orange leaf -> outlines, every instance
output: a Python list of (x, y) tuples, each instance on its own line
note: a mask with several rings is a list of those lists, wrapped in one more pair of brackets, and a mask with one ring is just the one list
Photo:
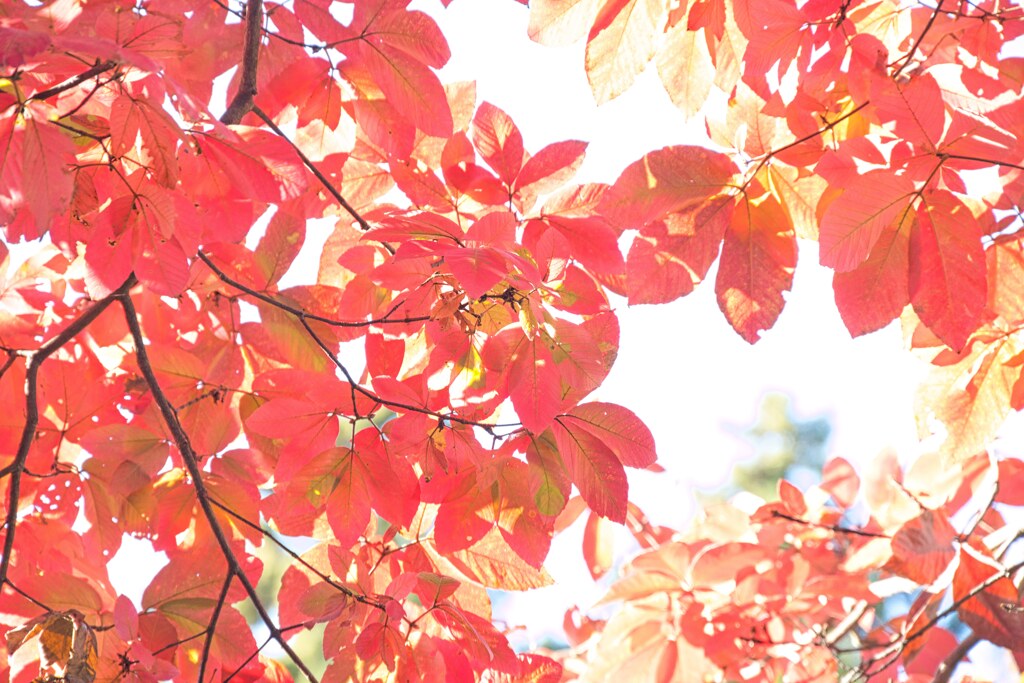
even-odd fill
[(734, 329), (751, 345), (758, 340), (761, 332), (773, 326), (784, 306), (783, 293), (791, 288), (797, 257), (796, 237), (788, 218), (773, 199), (756, 205), (746, 202), (737, 209), (725, 238), (716, 284), (719, 306)]
[(618, 96), (627, 90), (653, 57), (667, 17), (667, 4), (662, 0), (605, 0), (591, 27), (586, 48), (586, 71), (596, 102), (602, 104)]

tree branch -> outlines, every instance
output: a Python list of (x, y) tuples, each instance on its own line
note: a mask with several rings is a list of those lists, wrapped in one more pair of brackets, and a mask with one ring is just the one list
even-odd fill
[(341, 194), (316, 166), (286, 134), (274, 123), (272, 119), (257, 106), (252, 106), (252, 112), (264, 121), (267, 126), (277, 135), (289, 143), (309, 170), (314, 174), (324, 187), (332, 196), (350, 215), (364, 231), (368, 231), (372, 228), (367, 221), (349, 204)]
[(349, 327), (356, 328), (382, 324), (400, 324), (430, 321), (430, 316), (417, 316), (401, 318), (390, 318), (391, 314), (401, 307), (401, 303), (397, 304), (390, 309), (383, 317), (364, 321), (341, 321), (310, 313), (280, 301), (266, 294), (253, 289), (233, 279), (221, 269), (203, 252), (199, 251), (197, 255), (222, 281), (250, 296), (289, 313), (297, 317), (311, 320), (335, 327)]
[(228, 572), (226, 576), (206, 630), (206, 635), (199, 666), (198, 683), (204, 683), (205, 679), (205, 672), (208, 661), (213, 639), (220, 614), (227, 599), (228, 592), (233, 579), (235, 575), (233, 568), (229, 567)]
[(244, 115), (252, 111), (254, 104), (254, 97), (257, 91), (257, 74), (260, 44), (261, 40), (262, 12), (262, 0), (247, 0), (245, 11), (245, 38), (242, 62), (240, 66), (241, 77), (238, 90), (220, 120), (224, 124), (239, 124)]
[(25, 386), (26, 418), (14, 461), (1, 472), (0, 476), (10, 475), (7, 512), (4, 526), (5, 534), (2, 559), (0, 559), (0, 585), (6, 584), (13, 550), (20, 499), (20, 486), (27, 459), (36, 436), (39, 418), (38, 395), (38, 373), (43, 362), (92, 323), (114, 300), (126, 294), (135, 283), (135, 278), (132, 274), (117, 290), (91, 306), (55, 336), (27, 356)]
[[(882, 671), (895, 662), (899, 655), (909, 644), (923, 636), (943, 619), (955, 612), (964, 604), (1003, 578), (1010, 578), (1014, 572), (1024, 567), (1024, 560), (1009, 566), (1004, 566), (1002, 570), (997, 572), (974, 587), (958, 599), (954, 601), (945, 609), (937, 613), (919, 628), (897, 639), (887, 647), (851, 673), (853, 677), (848, 680), (855, 680), (858, 675), (874, 675)], [(884, 662), (883, 666), (877, 670), (872, 670), (874, 665)]]
[(143, 375), (168, 427), (190, 475), (198, 501), (223, 555), (228, 563), (230, 572), (237, 576), (257, 612), (272, 636), (311, 683), (317, 683), (317, 678), (289, 644), (266, 610), (253, 584), (245, 573), (229, 542), (218, 520), (203, 478), (203, 473), (188, 435), (184, 430), (173, 407), (159, 384), (149, 359), (135, 307), (129, 294), (121, 294), (120, 300), (136, 351), (136, 358), (139, 369)]
[(504, 428), (521, 427), (521, 423), (494, 424), (480, 422), (460, 417), (451, 413), (445, 414), (434, 411), (424, 406), (418, 406), (401, 402), (387, 400), (362, 386), (356, 381), (345, 366), (311, 327), (303, 316), (299, 316), (298, 320), (308, 334), (318, 346), (344, 375), (354, 391), (359, 393), (382, 405), (392, 408), (429, 415), (440, 420), (454, 422), (470, 426), (480, 427), (495, 435), (490, 430), (497, 428)]
[(99, 74), (109, 70), (117, 66), (117, 63), (111, 60), (98, 62), (84, 72), (48, 89), (32, 95), (29, 99), (34, 100), (46, 100), (65, 91), (75, 87)]
[(981, 637), (975, 632), (971, 632), (964, 640), (960, 642), (940, 664), (932, 683), (949, 683), (954, 672), (961, 660), (963, 660), (973, 647), (981, 641)]
[(210, 499), (213, 504), (245, 525), (261, 533), (297, 562), (321, 579), (325, 583), (335, 588), (341, 593), (355, 601), (380, 610), (385, 610), (384, 605), (335, 581), (332, 577), (319, 570), (275, 536), (272, 532), (253, 522), (215, 499)]
[(866, 537), (871, 538), (890, 538), (888, 534), (874, 532), (870, 532), (859, 529), (852, 528), (835, 525), (814, 522), (790, 515), (774, 509), (771, 513), (772, 517), (781, 518), (796, 523), (808, 526), (832, 531), (836, 533)]
[(942, 11), (942, 1), (939, 0), (931, 16), (923, 29), (916, 39), (913, 45), (907, 54), (901, 59), (902, 63), (898, 69), (892, 75), (893, 79), (897, 78), (910, 62), (923, 41), (925, 37), (933, 26), (938, 16)]

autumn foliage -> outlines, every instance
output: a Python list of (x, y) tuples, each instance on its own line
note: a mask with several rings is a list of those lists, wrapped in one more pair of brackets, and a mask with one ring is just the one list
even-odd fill
[[(1024, 504), (1024, 460), (991, 456), (987, 448), (1007, 414), (1024, 406), (1024, 246), (1019, 208), (1024, 186), (1024, 61), (1009, 44), (1024, 33), (1024, 10), (1009, 0), (902, 2), (898, 0), (532, 0), (529, 37), (548, 46), (585, 42), (583, 66), (598, 104), (622, 95), (643, 70), (654, 67), (681, 116), (703, 119), (709, 140), (651, 151), (608, 184), (573, 184), (588, 143), (571, 139), (528, 150), (511, 117), (465, 82), (443, 84), (435, 73), (451, 56), (435, 20), (403, 1), (58, 0), (0, 5), (0, 493), (3, 515), (0, 615), (7, 641), (0, 669), (14, 681), (362, 681), (729, 681), (946, 680), (982, 639), (1024, 661), (1017, 508)], [(751, 344), (777, 321), (797, 263), (798, 239), (817, 240), (821, 263), (834, 269), (835, 303), (853, 336), (901, 320), (909, 345), (935, 366), (919, 397), (922, 436), (937, 432), (938, 450), (908, 464), (886, 454), (861, 473), (839, 458), (826, 464), (820, 484), (803, 491), (783, 480), (773, 503), (716, 505), (681, 532), (654, 526), (628, 498), (626, 469), (656, 466), (652, 431), (627, 407), (587, 399), (608, 374), (619, 348), (615, 303), (659, 304), (687, 295), (718, 262), (714, 288), (726, 322)], [(602, 530), (623, 522), (642, 548), (610, 585), (606, 618), (567, 614), (568, 651), (516, 653), (492, 619), (488, 589), (527, 590), (552, 582), (543, 566), (553, 535), (585, 516), (584, 554), (595, 577), (608, 571)], [(111, 586), (107, 566), (127, 534), (147, 540), (168, 559), (137, 604)], [(274, 611), (257, 590), (266, 545), (288, 554)], [(322, 626), (322, 675), (292, 647), (293, 635)], [(307, 239), (327, 225), (329, 234), (313, 260), (300, 261), (301, 284), (281, 285)], [(25, 262), (11, 266), (8, 246), (24, 241)], [(280, 661), (263, 654), (275, 640)]]

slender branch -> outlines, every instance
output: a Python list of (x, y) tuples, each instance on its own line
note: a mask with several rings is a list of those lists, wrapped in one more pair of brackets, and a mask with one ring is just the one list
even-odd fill
[(254, 105), (251, 111), (256, 115), (276, 134), (289, 143), (306, 166), (316, 177), (337, 202), (345, 209), (364, 231), (369, 231), (371, 226), (345, 199), (329, 180), (287, 135), (275, 124), (271, 118), (258, 107)]
[(895, 80), (909, 63), (932, 27), (938, 16), (942, 10), (942, 1), (939, 0), (928, 21), (923, 29), (916, 39), (913, 45), (907, 54), (901, 59), (902, 63), (892, 76)]
[(0, 377), (1, 379), (8, 369), (12, 366), (19, 354), (10, 348), (5, 350), (7, 356), (6, 360), (0, 368)]
[(291, 647), (265, 608), (253, 584), (245, 573), (227, 537), (216, 516), (197, 456), (191, 445), (189, 437), (179, 421), (177, 413), (160, 386), (150, 362), (136, 310), (130, 296), (125, 294), (119, 297), (134, 344), (138, 367), (144, 377), (176, 444), (192, 480), (197, 499), (231, 572), (238, 577), (255, 609), (273, 637), (293, 662), (312, 683), (317, 683), (317, 679), (304, 662)]
[(771, 150), (763, 155), (753, 172), (749, 174), (748, 180), (739, 188), (740, 192), (744, 192), (757, 175), (760, 170), (773, 158), (782, 152), (809, 141), (826, 133), (847, 119), (851, 117), (866, 107), (870, 104), (870, 99), (857, 106), (853, 109), (834, 120), (826, 123), (823, 127), (794, 141), (776, 149)]
[(242, 523), (262, 534), (280, 548), (294, 560), (313, 573), (325, 583), (332, 586), (347, 597), (366, 605), (377, 609), (384, 610), (384, 605), (362, 594), (356, 592), (344, 585), (336, 582), (333, 578), (319, 570), (280, 540), (270, 531), (246, 518), (230, 508), (216, 500), (211, 498), (213, 504)]
[(215, 605), (209, 622), (206, 631), (206, 636), (200, 661), (198, 679), (199, 683), (204, 683), (205, 679), (205, 672), (208, 662), (213, 639), (220, 614), (227, 599), (228, 592), (233, 579), (235, 575), (233, 569), (229, 567), (219, 596)]
[(349, 327), (356, 328), (382, 324), (400, 324), (430, 321), (430, 316), (416, 316), (401, 318), (391, 318), (391, 316), (402, 304), (395, 304), (383, 317), (364, 321), (341, 321), (310, 313), (280, 301), (266, 294), (253, 289), (232, 278), (221, 269), (203, 252), (199, 251), (197, 255), (222, 281), (248, 295), (300, 318), (304, 318), (336, 327)]
[(7, 579), (6, 583), (12, 590), (40, 608), (48, 612), (53, 612), (54, 610), (48, 605), (38, 600), (18, 587), (9, 579)]
[(803, 519), (799, 517), (790, 515), (774, 509), (770, 514), (774, 517), (784, 519), (796, 523), (812, 527), (824, 529), (843, 534), (854, 535), (871, 538), (891, 538), (888, 534), (874, 532), (870, 532), (859, 529), (815, 522)]
[(41, 365), (45, 360), (87, 327), (117, 298), (124, 295), (136, 281), (132, 274), (120, 287), (105, 298), (93, 304), (59, 333), (27, 356), (25, 384), (26, 418), (14, 460), (0, 475), (10, 475), (7, 512), (4, 526), (5, 534), (2, 559), (0, 559), (0, 585), (7, 582), (15, 538), (17, 518), (20, 505), (20, 484), (35, 437), (39, 419), (38, 392), (38, 376)]
[(244, 116), (252, 110), (254, 105), (254, 97), (257, 91), (257, 77), (263, 9), (261, 0), (247, 0), (245, 12), (245, 38), (242, 62), (240, 66), (241, 76), (238, 90), (220, 120), (224, 124), (239, 124)]
[[(888, 667), (910, 643), (920, 638), (943, 619), (955, 612), (964, 604), (1003, 578), (1008, 578), (1019, 569), (1024, 568), (1024, 560), (1010, 566), (1004, 566), (1002, 570), (997, 572), (977, 585), (946, 608), (933, 616), (919, 628), (896, 640), (883, 650), (872, 657), (870, 661), (860, 666), (848, 676), (849, 680), (855, 680), (859, 675), (876, 674)], [(887, 660), (879, 670), (871, 670), (874, 665)]]
[(111, 60), (98, 62), (88, 69), (74, 77), (48, 89), (37, 93), (31, 96), (29, 100), (46, 100), (65, 91), (75, 87), (99, 74), (109, 70), (115, 67), (117, 63)]
[(932, 683), (949, 683), (954, 672), (960, 662), (982, 639), (976, 632), (972, 632), (958, 644), (940, 664), (935, 677), (933, 678)]
[(309, 325), (304, 316), (299, 316), (298, 320), (311, 338), (345, 376), (353, 390), (382, 405), (407, 411), (416, 412), (434, 417), (438, 419), (482, 428), (493, 434), (490, 430), (497, 428), (521, 427), (521, 423), (496, 424), (479, 422), (458, 416), (450, 413), (446, 414), (437, 412), (425, 407), (385, 399), (359, 384), (344, 365)]
[(973, 156), (947, 153), (941, 153), (939, 158), (954, 159), (983, 163), (1017, 169), (1024, 171), (1024, 165), (1008, 162)]
[(824, 639), (826, 646), (832, 648), (854, 628), (863, 616), (870, 605), (866, 600), (860, 600), (841, 622), (836, 624), (836, 626), (828, 632)]

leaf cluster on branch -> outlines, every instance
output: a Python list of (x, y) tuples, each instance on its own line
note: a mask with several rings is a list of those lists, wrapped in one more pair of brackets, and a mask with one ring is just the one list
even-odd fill
[[(981, 639), (1024, 659), (1024, 619), (1012, 508), (1023, 505), (1024, 463), (986, 451), (1007, 414), (1024, 406), (1024, 254), (1019, 207), (1024, 186), (1022, 62), (1009, 46), (1024, 33), (1024, 9), (1008, 0), (905, 2), (901, 0), (533, 0), (529, 36), (551, 46), (586, 40), (584, 69), (599, 104), (621, 95), (651, 63), (682, 113), (705, 122), (709, 144), (651, 150), (610, 183), (573, 183), (588, 143), (571, 139), (528, 150), (514, 121), (467, 82), (442, 84), (436, 73), (452, 56), (435, 19), (404, 1), (59, 0), (0, 7), (0, 506), (0, 620), (7, 632), (0, 671), (14, 681), (338, 681), (781, 680), (945, 680)], [(922, 436), (941, 424), (941, 448), (904, 468), (886, 455), (860, 475), (843, 459), (827, 463), (821, 484), (804, 492), (782, 481), (776, 503), (711, 508), (686, 532), (656, 527), (628, 497), (627, 469), (657, 468), (653, 435), (629, 408), (587, 398), (607, 377), (619, 350), (619, 326), (610, 295), (638, 304), (665, 303), (690, 293), (718, 262), (715, 291), (727, 323), (752, 344), (778, 320), (797, 263), (798, 238), (817, 240), (822, 264), (833, 268), (836, 305), (853, 336), (901, 319), (909, 342), (935, 367), (920, 394)], [(623, 522), (642, 547), (603, 599), (618, 606), (608, 619), (566, 618), (569, 651), (516, 653), (492, 619), (488, 589), (527, 590), (553, 582), (543, 565), (553, 537), (588, 509), (583, 552), (594, 575), (607, 572), (604, 525)], [(113, 588), (107, 568), (127, 535), (146, 540), (168, 560), (136, 603)], [(273, 608), (258, 588), (269, 546), (288, 556)], [(313, 219), (332, 226), (315, 265), (298, 259)], [(297, 651), (295, 634), (322, 628), (320, 665)], [(883, 604), (892, 592), (911, 592), (910, 608), (894, 615)], [(28, 261), (12, 268), (8, 245), (33, 242)], [(214, 112), (217, 79), (228, 74), (226, 111)], [(308, 271), (303, 285), (283, 279), (295, 267)], [(260, 628), (248, 625), (240, 604), (249, 603)]]

